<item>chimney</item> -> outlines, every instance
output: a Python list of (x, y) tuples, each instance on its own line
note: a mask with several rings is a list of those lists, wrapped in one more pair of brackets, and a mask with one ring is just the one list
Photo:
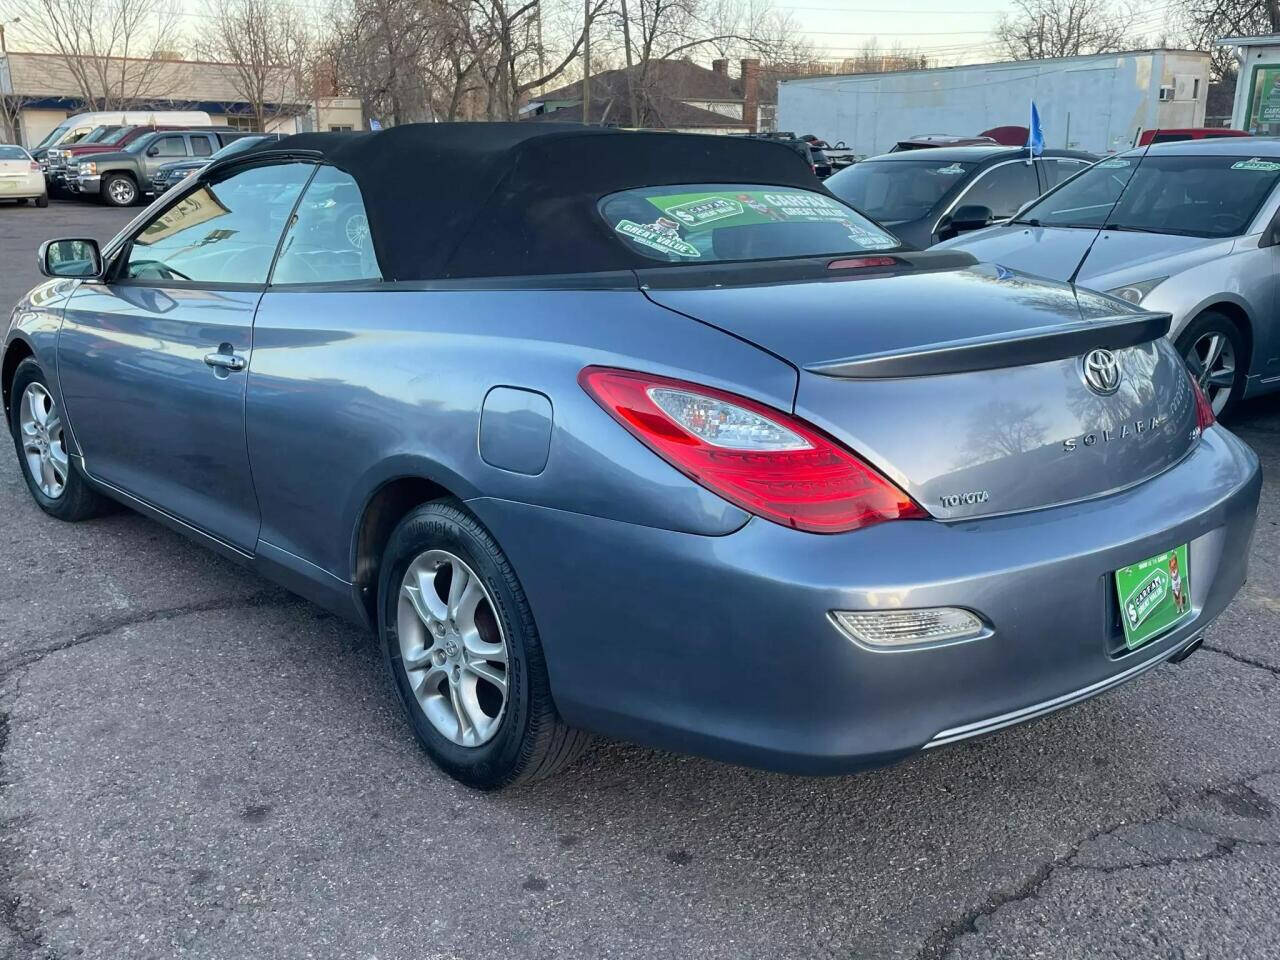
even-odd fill
[(754, 58), (740, 60), (743, 97), (742, 119), (744, 124), (748, 126), (749, 132), (758, 132), (759, 94), (759, 80), (760, 60)]
[(719, 75), (728, 77), (728, 69), (729, 63), (728, 59), (716, 59), (712, 61), (711, 67), (713, 72)]

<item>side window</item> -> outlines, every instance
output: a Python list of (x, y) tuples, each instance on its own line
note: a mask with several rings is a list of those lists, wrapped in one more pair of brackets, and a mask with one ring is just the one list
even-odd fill
[(1045, 185), (1046, 191), (1060, 184), (1085, 168), (1088, 164), (1084, 162), (1072, 160), (1050, 159), (1042, 161)]
[(992, 168), (965, 191), (956, 205), (981, 205), (990, 208), (994, 217), (998, 219), (1011, 217), (1024, 203), (1038, 196), (1040, 192), (1035, 172), (1032, 166), (1022, 161), (1015, 161)]
[(134, 236), (119, 278), (154, 283), (180, 282), (264, 284), (280, 237), (298, 195), (314, 167), (310, 164), (295, 162), (244, 168), (216, 182), (204, 183), (168, 207)]
[(183, 157), (187, 155), (182, 136), (166, 136), (156, 139), (147, 149), (148, 155), (163, 157)]
[(204, 135), (195, 135), (190, 138), (193, 156), (200, 157), (208, 156), (212, 155), (213, 151), (208, 137)]
[(273, 285), (358, 280), (380, 280), (381, 274), (371, 238), (366, 211), (359, 187), (351, 176), (331, 166), (322, 166), (308, 187), (286, 236), (271, 281)]

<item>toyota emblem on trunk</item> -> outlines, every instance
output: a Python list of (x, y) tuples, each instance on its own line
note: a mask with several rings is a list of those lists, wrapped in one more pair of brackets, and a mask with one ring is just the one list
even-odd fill
[(1088, 387), (1097, 394), (1106, 396), (1115, 393), (1121, 382), (1121, 370), (1115, 354), (1109, 350), (1100, 348), (1091, 351), (1083, 357), (1082, 367), (1083, 377)]

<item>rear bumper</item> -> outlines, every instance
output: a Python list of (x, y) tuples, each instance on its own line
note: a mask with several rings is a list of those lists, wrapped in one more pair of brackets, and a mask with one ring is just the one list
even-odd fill
[[(1243, 584), (1262, 480), (1257, 458), (1240, 440), (1216, 426), (1186, 459), (1160, 476), (1120, 494), (1079, 504), (984, 520), (896, 522), (832, 537), (803, 534), (757, 519), (727, 537), (702, 537), (486, 498), (470, 502), (514, 562), (538, 622), (558, 708), (570, 724), (674, 750), (791, 772), (838, 773), (892, 762), (918, 750), (978, 735), (1057, 709), (1125, 682), (1182, 650), (1225, 608)], [(1111, 572), (1181, 543), (1190, 543), (1191, 620), (1133, 652), (1118, 644)], [(874, 652), (855, 645), (830, 623), (828, 611), (958, 605), (980, 612), (992, 627), (992, 636), (960, 644), (902, 652)]]
[(0, 200), (31, 198), (37, 198), (46, 194), (46, 185), (44, 177), (38, 171), (19, 175), (10, 175), (0, 176)]

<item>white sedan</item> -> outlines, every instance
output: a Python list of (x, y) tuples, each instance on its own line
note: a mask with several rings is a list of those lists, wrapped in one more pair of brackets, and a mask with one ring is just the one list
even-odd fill
[(40, 167), (23, 147), (15, 145), (0, 144), (0, 200), (13, 200), (23, 204), (33, 199), (38, 207), (48, 207), (48, 197), (45, 179)]

